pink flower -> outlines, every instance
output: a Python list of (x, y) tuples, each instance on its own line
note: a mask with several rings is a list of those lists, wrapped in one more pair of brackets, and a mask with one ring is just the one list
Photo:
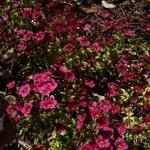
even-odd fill
[(98, 150), (98, 149), (94, 144), (90, 143), (86, 143), (82, 145), (81, 145), (79, 149), (76, 150)]
[(115, 142), (115, 145), (117, 150), (127, 150), (128, 147), (124, 140), (120, 138), (119, 140), (118, 138)]
[(20, 42), (17, 47), (18, 47), (19, 52), (20, 51), (23, 51), (27, 49), (25, 48), (27, 48), (25, 43), (24, 42)]
[(146, 24), (144, 27), (146, 30), (150, 32), (150, 24)]
[(14, 31), (18, 34), (16, 35), (24, 35), (26, 31), (25, 29), (17, 29)]
[(80, 130), (81, 129), (83, 128), (83, 122), (79, 122), (76, 127), (76, 129)]
[(101, 129), (109, 126), (109, 118), (107, 117), (101, 117), (98, 121), (98, 128)]
[(9, 82), (7, 85), (6, 85), (8, 89), (11, 89), (15, 87), (16, 82), (14, 81)]
[(38, 92), (46, 96), (50, 96), (48, 95), (53, 92), (57, 87), (57, 83), (53, 80), (51, 80), (51, 81), (39, 83), (34, 84), (33, 87), (34, 91), (37, 92)]
[(37, 73), (33, 75), (32, 76), (33, 81), (34, 79), (34, 83), (41, 82), (45, 82), (50, 80), (50, 77), (52, 73), (50, 72), (52, 71), (47, 70), (49, 71), (45, 71), (38, 73)]
[(93, 120), (98, 119), (101, 117), (102, 113), (99, 108), (93, 109), (95, 108), (90, 108), (90, 114)]
[(111, 98), (118, 96), (118, 89), (116, 84), (112, 82), (111, 82), (107, 84), (109, 91), (108, 96)]
[(90, 48), (93, 52), (99, 52), (100, 51), (102, 47), (101, 46), (98, 42), (96, 42), (92, 44)]
[(61, 65), (59, 70), (63, 73), (67, 73), (67, 67), (64, 65), (62, 65), (62, 67)]
[(127, 28), (127, 29), (124, 30), (124, 35), (128, 37), (131, 37), (133, 35), (133, 31)]
[(60, 3), (56, 2), (48, 2), (50, 3), (46, 4), (46, 8), (50, 8), (55, 7)]
[(31, 15), (32, 9), (33, 8), (26, 7), (28, 8), (23, 8), (22, 12), (21, 10), (22, 16), (23, 18), (27, 18)]
[(75, 80), (75, 75), (73, 71), (71, 70), (69, 70), (65, 75), (65, 80), (68, 80), (66, 81), (71, 82)]
[(79, 105), (84, 108), (88, 106), (88, 102), (86, 101), (81, 101)]
[(13, 113), (14, 115), (15, 109), (14, 105), (11, 105), (11, 104), (7, 106), (6, 110), (7, 114), (10, 118), (14, 118)]
[(84, 114), (81, 114), (77, 116), (77, 118), (79, 122), (83, 122), (85, 120), (86, 116), (85, 112)]
[(108, 148), (110, 145), (109, 139), (102, 138), (104, 137), (100, 135), (96, 138), (96, 140), (95, 141), (99, 148)]
[(123, 136), (125, 134), (126, 130), (126, 128), (124, 124), (122, 123), (116, 123), (115, 128), (116, 128), (119, 135), (119, 136)]
[(84, 27), (84, 31), (89, 31), (91, 29), (91, 25), (90, 24), (86, 24)]
[(144, 86), (139, 84), (140, 85), (135, 85), (133, 88), (134, 92), (138, 93), (139, 94), (143, 92), (144, 88)]
[(122, 28), (123, 28), (124, 23), (123, 20), (117, 20), (116, 22), (115, 20), (114, 26), (116, 30), (118, 30)]
[(52, 109), (56, 108), (57, 104), (57, 102), (54, 98), (50, 97), (46, 97), (43, 101), (40, 102), (40, 109), (49, 110), (47, 109)]
[(52, 25), (57, 26), (62, 24), (60, 19), (59, 18), (55, 18), (52, 22)]
[(65, 52), (72, 52), (74, 48), (74, 45), (70, 43), (67, 44), (67, 46), (66, 44), (64, 48)]
[(22, 85), (19, 89), (18, 91), (19, 93), (22, 97), (27, 97), (25, 96), (29, 95), (30, 91), (30, 85), (28, 84), (24, 84), (26, 85)]
[(35, 34), (34, 39), (38, 42), (44, 39), (45, 35), (45, 32), (41, 31), (40, 30), (37, 34), (36, 32), (36, 36)]
[(18, 122), (20, 121), (21, 117), (20, 113), (19, 115), (18, 113), (15, 117), (15, 121)]
[(110, 22), (105, 22), (103, 26), (104, 31), (106, 31), (112, 29), (112, 25), (114, 25)]
[(23, 39), (24, 41), (28, 41), (32, 38), (33, 34), (33, 32), (29, 31), (25, 34), (24, 33)]
[(146, 116), (145, 118), (144, 116), (144, 121), (146, 125), (150, 127), (150, 116)]
[(94, 88), (95, 86), (95, 85), (94, 81), (90, 80), (85, 80), (85, 85), (91, 88)]
[(87, 47), (91, 44), (90, 43), (86, 37), (81, 37), (80, 40), (80, 45), (83, 46)]
[(109, 100), (102, 100), (100, 103), (100, 108), (103, 112), (107, 112), (112, 109), (110, 108), (112, 107)]
[(33, 104), (31, 103), (25, 103), (23, 107), (21, 109), (21, 113), (26, 117), (29, 115), (33, 106)]
[(112, 16), (112, 14), (107, 12), (103, 12), (99, 14), (104, 18), (109, 18), (109, 20)]
[(93, 102), (92, 105), (93, 106), (89, 108), (90, 110), (90, 114), (93, 120), (96, 120), (100, 118), (102, 114), (101, 110), (100, 110), (97, 102)]
[(118, 105), (112, 105), (111, 111), (112, 115), (114, 115), (120, 113), (120, 106)]
[(32, 14), (32, 19), (37, 19), (44, 18), (44, 14), (39, 10), (36, 11), (36, 9)]

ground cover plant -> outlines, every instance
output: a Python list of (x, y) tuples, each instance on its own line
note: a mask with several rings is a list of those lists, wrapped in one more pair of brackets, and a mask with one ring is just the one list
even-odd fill
[[(149, 129), (150, 125), (150, 83), (149, 34), (150, 30), (149, 15), (148, 9), (150, 5), (148, 1), (142, 2), (140, 1), (127, 3), (123, 4), (115, 1), (108, 1), (115, 4), (117, 8), (111, 9), (106, 9), (99, 4), (91, 6), (92, 1), (87, 3), (74, 1), (63, 1), (35, 0), (31, 1), (25, 0), (9, 0), (7, 1), (3, 0), (0, 4), (0, 54), (1, 60), (0, 77), (1, 103), (5, 103), (5, 110), (7, 118), (11, 123), (15, 130), (15, 138), (4, 147), (7, 149), (20, 149), (35, 150), (39, 149), (58, 150), (106, 150), (149, 149), (150, 131)], [(0, 134), (0, 138), (4, 138), (1, 134), (5, 129), (6, 123)], [(5, 145), (0, 143), (1, 148)]]

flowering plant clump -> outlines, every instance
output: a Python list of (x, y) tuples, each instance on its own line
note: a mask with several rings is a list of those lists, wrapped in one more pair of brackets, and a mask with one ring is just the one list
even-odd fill
[[(150, 133), (149, 129), (150, 125), (150, 117), (149, 113), (150, 105), (149, 101), (150, 99), (150, 59), (148, 42), (144, 36), (149, 30), (149, 25), (146, 20), (138, 20), (139, 29), (136, 28), (137, 24), (137, 20), (129, 16), (119, 17), (112, 13), (100, 7), (92, 14), (87, 14), (79, 9), (71, 2), (42, 1), (38, 0), (28, 1), (21, 1), (15, 0), (3, 2), (0, 8), (1, 19), (0, 17), (0, 26), (3, 26), (0, 30), (0, 40), (2, 44), (1, 48), (2, 54), (8, 54), (7, 49), (13, 49), (14, 53), (10, 58), (2, 61), (7, 61), (12, 63), (12, 77), (7, 83), (5, 87), (6, 92), (17, 95), (15, 101), (9, 101), (6, 110), (7, 115), (16, 126), (17, 134), (17, 139), (14, 141), (20, 150), (23, 147), (27, 149), (75, 150), (125, 150), (134, 148), (143, 145), (143, 148), (148, 149)], [(144, 16), (148, 19), (148, 13), (144, 11)]]

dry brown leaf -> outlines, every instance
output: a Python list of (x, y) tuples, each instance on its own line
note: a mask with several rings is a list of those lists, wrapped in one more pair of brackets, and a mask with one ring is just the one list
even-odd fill
[(94, 5), (94, 6), (89, 7), (85, 7), (81, 8), (84, 12), (89, 13), (95, 13), (99, 12), (100, 9), (99, 6)]
[(108, 3), (107, 2), (103, 0), (102, 2), (102, 6), (106, 8), (111, 9), (116, 7), (114, 4)]

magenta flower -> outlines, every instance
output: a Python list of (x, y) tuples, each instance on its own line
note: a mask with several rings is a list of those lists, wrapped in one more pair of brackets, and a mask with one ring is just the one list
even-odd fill
[(148, 31), (150, 32), (150, 24), (145, 24), (144, 28)]
[(9, 82), (7, 85), (6, 85), (8, 89), (11, 89), (15, 87), (16, 82), (14, 81)]
[(111, 110), (112, 115), (115, 115), (120, 113), (120, 106), (118, 105), (113, 104)]
[(93, 120), (96, 120), (100, 118), (102, 114), (101, 110), (98, 108), (90, 108), (90, 114)]
[(70, 43), (69, 42), (66, 46), (65, 44), (64, 51), (67, 52), (72, 52), (74, 48), (74, 45)]
[(15, 31), (19, 37), (19, 35), (24, 35), (26, 31), (25, 29), (15, 29)]
[(46, 97), (43, 101), (40, 102), (40, 109), (49, 110), (47, 109), (52, 109), (56, 108), (57, 104), (57, 100), (53, 99), (55, 98), (50, 97)]
[(34, 12), (32, 14), (32, 19), (37, 19), (44, 18), (45, 17), (43, 13), (39, 10), (34, 10)]
[(95, 145), (91, 143), (86, 143), (82, 145), (81, 145), (79, 149), (76, 150), (98, 150), (98, 147)]
[[(41, 88), (42, 91), (40, 92), (44, 94), (42, 95), (47, 95), (47, 96), (51, 93), (56, 89), (58, 85), (55, 81), (56, 80), (51, 79), (51, 81), (43, 85), (43, 88)], [(47, 91), (48, 89), (48, 93)]]
[(102, 115), (102, 113), (100, 109), (99, 110), (99, 106), (97, 102), (96, 101), (92, 103), (92, 107), (88, 108), (90, 109), (90, 114), (93, 120), (95, 120), (99, 119)]
[(128, 147), (124, 140), (120, 138), (119, 140), (118, 138), (115, 142), (115, 145), (117, 150), (127, 150)]
[(33, 104), (31, 103), (28, 103), (24, 104), (24, 105), (21, 109), (21, 113), (26, 117), (29, 115), (33, 106)]
[(33, 8), (26, 7), (28, 8), (23, 8), (22, 12), (21, 10), (22, 16), (23, 18), (27, 18), (31, 15), (32, 9)]
[(109, 100), (102, 100), (100, 103), (100, 109), (104, 112), (109, 112), (110, 111), (112, 106), (111, 105)]
[(126, 28), (124, 31), (124, 35), (128, 37), (131, 37), (133, 35), (133, 31), (129, 29)]
[(119, 29), (123, 28), (124, 24), (123, 20), (116, 20), (114, 24), (114, 26), (116, 30), (121, 30)]
[(44, 82), (40, 82), (33, 84), (33, 89), (34, 91), (42, 94), (46, 96), (49, 96), (50, 93), (55, 92), (53, 91), (57, 88), (58, 84), (54, 81), (56, 80), (51, 79), (50, 81)]
[(109, 18), (109, 20), (112, 16), (112, 14), (107, 12), (103, 12), (99, 14), (104, 18)]
[(40, 73), (37, 73), (32, 76), (32, 78), (34, 81), (34, 83), (41, 82), (39, 83), (49, 81), (50, 79), (51, 73), (52, 75), (51, 71), (47, 70), (49, 71), (44, 71)]
[(145, 118), (144, 116), (144, 121), (146, 125), (150, 127), (150, 116), (146, 116)]
[(49, 2), (47, 5), (46, 3), (46, 8), (50, 8), (55, 7), (60, 3), (53, 1), (55, 2)]
[(106, 31), (112, 29), (113, 25), (112, 22), (106, 22), (103, 24), (103, 28), (105, 32)]
[(81, 130), (83, 127), (83, 122), (79, 122), (76, 127), (76, 129)]
[(13, 113), (14, 115), (15, 109), (14, 105), (11, 105), (11, 104), (7, 106), (6, 110), (7, 114), (10, 118), (14, 118)]
[(126, 130), (126, 128), (124, 124), (122, 123), (116, 123), (116, 125), (115, 126), (119, 135), (122, 136), (125, 134)]
[(138, 93), (139, 94), (143, 92), (144, 88), (144, 86), (139, 84), (140, 85), (135, 85), (133, 88), (134, 92)]
[(105, 127), (108, 127), (109, 125), (109, 118), (107, 117), (101, 117), (98, 121), (98, 128), (101, 129)]
[(24, 33), (23, 39), (24, 41), (28, 41), (32, 38), (33, 34), (33, 32), (29, 31), (25, 34)]
[(81, 37), (80, 40), (80, 45), (83, 46), (87, 47), (91, 44), (90, 43), (86, 37)]
[(95, 86), (95, 85), (94, 81), (90, 80), (85, 80), (85, 85), (91, 88), (94, 88)]
[(20, 121), (21, 117), (21, 115), (17, 114), (15, 117), (15, 121), (18, 122)]
[(99, 148), (108, 148), (110, 145), (109, 139), (102, 138), (104, 137), (100, 135), (96, 138), (96, 140), (95, 141)]
[(18, 47), (18, 50), (21, 51), (27, 50), (26, 49), (27, 47), (25, 43), (24, 42), (20, 42), (17, 47)]
[(62, 24), (60, 19), (59, 18), (55, 18), (52, 22), (52, 25), (57, 26)]
[(65, 65), (61, 65), (63, 66), (60, 66), (60, 70), (59, 68), (60, 72), (65, 73), (67, 73), (68, 70), (66, 66)]
[(107, 84), (109, 91), (108, 96), (111, 98), (118, 96), (118, 89), (116, 84), (112, 82), (111, 82)]
[(94, 52), (99, 52), (101, 50), (102, 46), (97, 42), (93, 43), (90, 47), (90, 49)]
[(71, 70), (69, 70), (65, 75), (65, 80), (68, 80), (66, 81), (71, 82), (75, 80), (75, 75), (73, 71)]
[(91, 25), (89, 24), (87, 24), (85, 25), (83, 30), (85, 31), (89, 31), (91, 29)]
[(44, 39), (45, 35), (45, 32), (41, 31), (40, 30), (37, 34), (36, 32), (36, 36), (35, 34), (34, 39), (38, 42)]
[(28, 84), (24, 84), (26, 85), (22, 85), (19, 89), (18, 91), (19, 93), (22, 97), (27, 97), (25, 96), (29, 95), (30, 91), (30, 85)]
[(83, 122), (85, 119), (86, 118), (86, 114), (85, 113), (83, 114), (77, 115), (77, 118), (79, 122)]

